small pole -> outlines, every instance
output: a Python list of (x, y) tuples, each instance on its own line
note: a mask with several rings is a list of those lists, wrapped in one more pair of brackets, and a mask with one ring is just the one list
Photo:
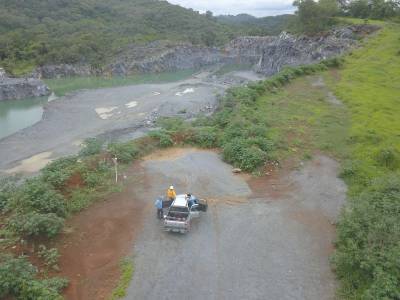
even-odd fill
[(115, 157), (111, 160), (113, 160), (115, 167), (115, 180), (117, 184), (118, 182), (118, 162), (117, 157)]

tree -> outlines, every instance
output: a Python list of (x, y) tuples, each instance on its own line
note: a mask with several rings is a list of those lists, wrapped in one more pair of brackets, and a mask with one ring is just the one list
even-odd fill
[(348, 5), (348, 9), (349, 13), (352, 17), (361, 18), (368, 18), (370, 14), (370, 9), (368, 0), (355, 0), (357, 1), (353, 1)]
[(347, 7), (348, 13), (353, 17), (361, 18), (384, 19), (393, 17), (400, 14), (400, 1), (396, 0), (387, 1), (383, 0), (374, 0), (370, 1), (366, 0), (356, 0), (350, 2)]
[(308, 34), (314, 34), (323, 31), (327, 29), (335, 23), (333, 17), (337, 15), (339, 11), (338, 4), (335, 0), (320, 0), (318, 3), (313, 0), (297, 0), (292, 4), (298, 8), (296, 13), (298, 18), (297, 22), (300, 28), (300, 31), (304, 32)]

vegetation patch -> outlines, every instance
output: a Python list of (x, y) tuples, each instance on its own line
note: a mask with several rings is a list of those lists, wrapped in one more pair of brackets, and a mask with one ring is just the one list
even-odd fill
[[(1, 247), (2, 252), (9, 253), (0, 259), (0, 297), (6, 296), (18, 299), (60, 299), (59, 292), (66, 284), (65, 280), (43, 276), (38, 276), (41, 272), (58, 271), (58, 251), (54, 248), (48, 248), (40, 243), (46, 242), (58, 235), (64, 227), (65, 218), (88, 207), (92, 202), (120, 189), (120, 184), (115, 185), (114, 164), (113, 159), (117, 158), (120, 170), (125, 168), (125, 165), (140, 156), (157, 147), (157, 141), (152, 138), (146, 138), (133, 142), (115, 143), (104, 146), (101, 141), (94, 139), (87, 139), (79, 155), (61, 158), (52, 162), (45, 167), (37, 177), (19, 183), (11, 178), (2, 179), (0, 183), (0, 209), (1, 225), (0, 229)], [(13, 256), (22, 252), (41, 258), (43, 265), (39, 266), (40, 270), (28, 261), (28, 257)], [(15, 273), (21, 276), (21, 281), (11, 284), (15, 278), (5, 273), (12, 268), (16, 269)], [(128, 272), (125, 268), (125, 262), (123, 274)], [(19, 251), (9, 251), (14, 248)], [(39, 247), (34, 246), (39, 243)]]
[(113, 290), (110, 300), (116, 300), (124, 298), (126, 295), (126, 290), (128, 287), (133, 277), (134, 271), (134, 267), (132, 259), (126, 258), (122, 260), (120, 264), (121, 274), (117, 287)]
[[(337, 66), (341, 64), (341, 60), (335, 58), (315, 65), (288, 68), (268, 80), (250, 84), (245, 87), (230, 88), (221, 100), (219, 108), (212, 117), (201, 117), (191, 123), (186, 122), (178, 118), (165, 118), (158, 121), (162, 129), (151, 133), (150, 136), (159, 141), (161, 147), (183, 144), (193, 145), (205, 148), (221, 147), (224, 160), (243, 170), (251, 172), (261, 172), (266, 164), (283, 158), (294, 149), (301, 148), (304, 152), (309, 150), (308, 140), (314, 140), (328, 148), (334, 148), (335, 144), (329, 144), (323, 133), (318, 134), (317, 129), (333, 132), (346, 124), (341, 120), (345, 117), (342, 106), (336, 108), (324, 100), (327, 95), (317, 89), (311, 88), (311, 83), (298, 77), (320, 73), (327, 70), (329, 66)], [(289, 93), (281, 88), (289, 84)], [(291, 140), (284, 140), (287, 135), (291, 135)], [(298, 114), (297, 119), (293, 117), (294, 112)], [(339, 126), (334, 124), (340, 119)], [(343, 136), (343, 130), (338, 134)], [(314, 139), (316, 132), (318, 137)]]
[(343, 67), (339, 72), (339, 76), (331, 76), (328, 82), (335, 93), (348, 107), (351, 123), (347, 143), (349, 151), (347, 159), (343, 163), (342, 175), (349, 187), (349, 202), (342, 215), (338, 227), (337, 249), (333, 261), (338, 276), (342, 282), (341, 296), (348, 299), (398, 299), (400, 295), (400, 277), (398, 257), (400, 241), (399, 196), (400, 184), (399, 177), (400, 125), (399, 86), (400, 72), (400, 58), (397, 54), (400, 37), (400, 28), (398, 24), (390, 23), (379, 23), (384, 27), (377, 35), (365, 41), (363, 47), (356, 50), (346, 57)]

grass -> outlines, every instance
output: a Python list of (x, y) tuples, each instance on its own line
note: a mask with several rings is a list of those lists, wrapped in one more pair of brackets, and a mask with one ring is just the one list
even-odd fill
[(120, 299), (126, 296), (126, 290), (128, 287), (133, 277), (134, 271), (134, 267), (133, 262), (130, 258), (126, 258), (121, 261), (120, 266), (121, 270), (121, 274), (118, 285), (117, 286), (113, 291), (111, 296), (108, 300), (115, 300)]
[(78, 90), (85, 89), (94, 89), (138, 84), (151, 83), (159, 83), (179, 81), (186, 78), (195, 73), (195, 70), (191, 69), (187, 70), (183, 70), (175, 72), (167, 72), (152, 74), (131, 75), (124, 77), (116, 77), (118, 76), (110, 77), (74, 77), (54, 79), (46, 79), (45, 82), (54, 93), (58, 96), (63, 96), (68, 93)]
[(327, 73), (322, 74), (309, 77), (300, 78), (291, 83), (284, 89), (274, 94), (265, 95), (260, 98), (259, 108), (260, 114), (264, 116), (270, 128), (268, 135), (274, 142), (277, 146), (273, 154), (277, 160), (282, 161), (286, 159), (295, 157), (299, 160), (310, 159), (312, 155), (316, 150), (323, 151), (339, 158), (346, 156), (346, 147), (347, 129), (349, 125), (347, 119), (347, 110), (345, 106), (332, 104), (327, 101), (327, 89), (323, 87), (315, 87), (312, 83)]
[[(363, 47), (353, 50), (351, 54), (346, 56), (342, 69), (327, 76), (327, 81), (332, 90), (347, 105), (350, 123), (347, 142), (348, 156), (343, 162), (342, 175), (349, 187), (348, 202), (341, 215), (337, 228), (338, 235), (333, 263), (337, 275), (341, 282), (339, 297), (347, 299), (400, 299), (400, 277), (398, 260), (400, 248), (400, 182), (399, 178), (400, 160), (400, 25), (393, 23), (373, 22), (383, 27), (378, 33), (363, 42)], [(364, 22), (357, 20), (349, 20), (354, 23)]]
[(335, 93), (349, 108), (351, 123), (349, 142), (352, 161), (356, 162), (356, 173), (353, 177), (358, 179), (350, 186), (353, 195), (355, 194), (372, 180), (389, 172), (388, 166), (380, 161), (379, 157), (386, 152), (392, 153), (394, 157), (393, 168), (398, 168), (397, 162), (400, 150), (400, 102), (400, 54), (400, 26), (395, 24), (387, 24), (374, 38), (370, 38), (364, 43), (363, 47), (353, 51), (346, 59), (344, 67), (339, 73), (339, 78), (332, 78), (328, 81)]

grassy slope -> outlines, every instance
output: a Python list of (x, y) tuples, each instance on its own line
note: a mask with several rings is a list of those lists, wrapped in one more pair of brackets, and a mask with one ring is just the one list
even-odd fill
[[(346, 59), (345, 66), (339, 73), (339, 78), (331, 78), (331, 85), (338, 97), (344, 101), (349, 108), (352, 122), (350, 131), (351, 157), (352, 161), (357, 162), (355, 166), (358, 180), (351, 187), (356, 193), (359, 186), (363, 186), (375, 177), (381, 176), (387, 172), (387, 167), (380, 162), (378, 158), (383, 151), (390, 151), (394, 153), (400, 150), (400, 101), (400, 25), (388, 24), (374, 37), (366, 41), (363, 47), (354, 51)], [(398, 168), (396, 161), (392, 168)]]
[(400, 182), (399, 178), (400, 158), (400, 113), (400, 25), (379, 23), (384, 27), (379, 33), (365, 41), (363, 47), (355, 50), (347, 56), (343, 68), (334, 76), (328, 76), (330, 86), (346, 105), (350, 115), (349, 137), (347, 141), (349, 155), (343, 165), (342, 175), (349, 187), (349, 197), (347, 207), (343, 212), (338, 227), (337, 250), (333, 258), (334, 266), (341, 281), (340, 296), (347, 299), (400, 299), (400, 274), (398, 262), (400, 247), (400, 222), (398, 217), (400, 212)]
[(345, 143), (347, 136), (348, 125), (347, 116), (347, 110), (345, 106), (333, 104), (328, 101), (328, 91), (326, 87), (322, 86), (315, 86), (316, 82), (320, 81), (327, 72), (321, 74), (297, 79), (283, 90), (274, 95), (266, 95), (261, 98), (263, 103), (261, 107), (270, 126), (271, 130), (269, 135), (275, 142), (279, 146), (276, 151), (277, 159), (281, 161), (294, 156), (299, 159), (306, 159), (310, 158), (313, 152), (321, 150), (340, 158), (345, 155)]

